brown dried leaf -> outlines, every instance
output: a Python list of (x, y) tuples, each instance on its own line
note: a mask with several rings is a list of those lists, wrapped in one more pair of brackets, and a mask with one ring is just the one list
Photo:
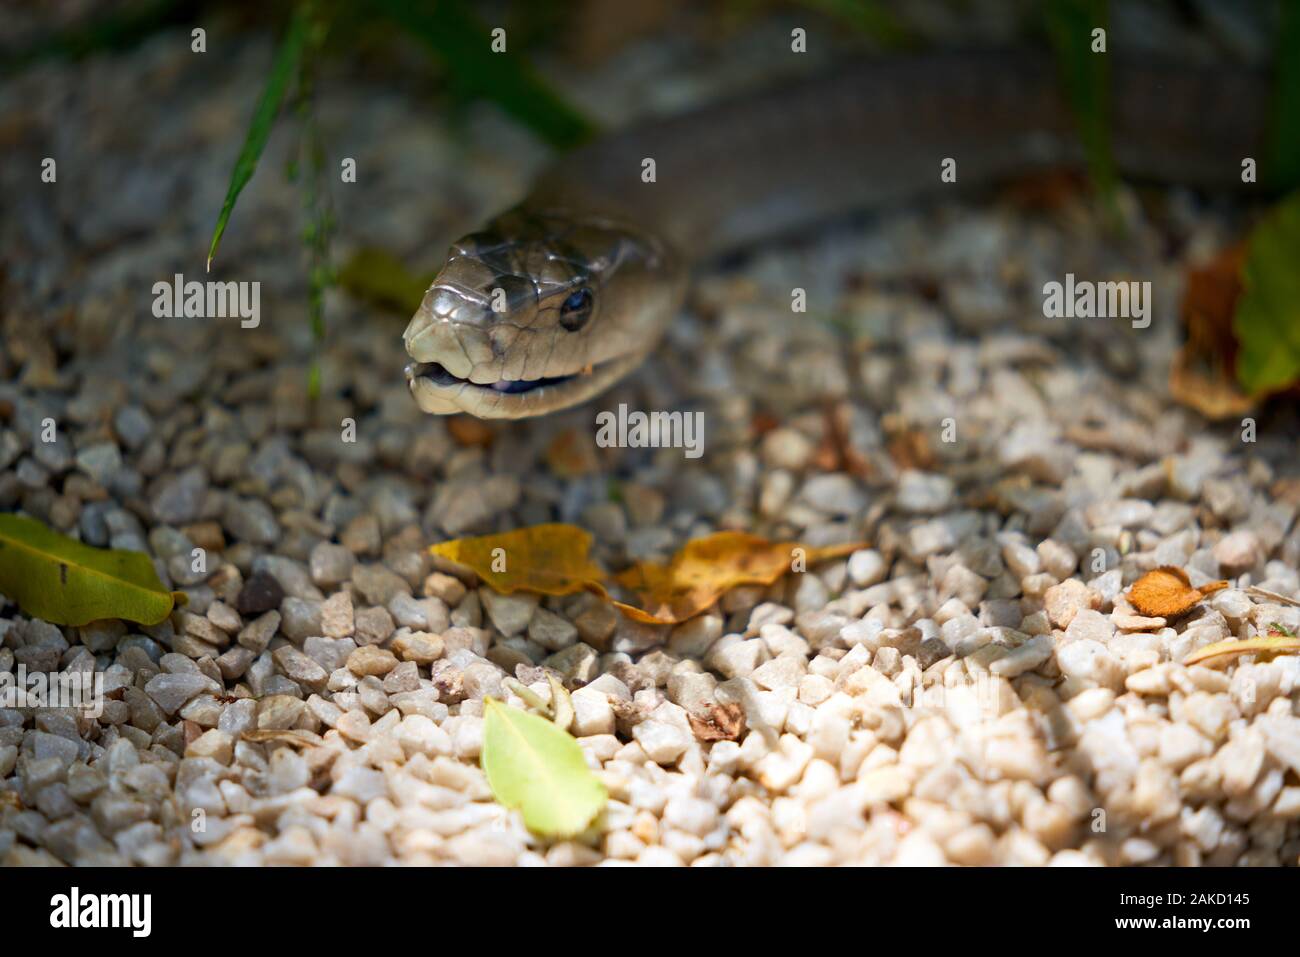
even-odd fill
[(1227, 581), (1219, 581), (1207, 584), (1199, 590), (1192, 586), (1185, 570), (1172, 566), (1162, 566), (1145, 574), (1132, 585), (1128, 595), (1129, 603), (1143, 615), (1151, 617), (1175, 617), (1189, 611), (1207, 596), (1228, 586)]
[(798, 565), (805, 567), (848, 554), (865, 546), (855, 543), (815, 548), (792, 542), (775, 543), (758, 536), (732, 531), (724, 531), (688, 542), (666, 565), (643, 562), (626, 570), (614, 578), (621, 586), (636, 592), (645, 612), (617, 602), (619, 609), (646, 623), (676, 624), (704, 611), (730, 589), (743, 585), (771, 585)]
[(698, 740), (705, 743), (729, 740), (738, 740), (745, 727), (744, 711), (738, 703), (731, 702), (726, 704), (709, 704), (701, 714), (688, 713), (688, 718), (691, 728)]

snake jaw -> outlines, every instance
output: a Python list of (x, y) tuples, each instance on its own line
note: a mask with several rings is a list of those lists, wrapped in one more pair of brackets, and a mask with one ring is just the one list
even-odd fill
[[(518, 419), (580, 403), (603, 391), (638, 365), (644, 359), (644, 352), (601, 362), (572, 375), (534, 380), (501, 380), (488, 384), (477, 383), (455, 376), (439, 363), (411, 363), (405, 370), (408, 386), (419, 408), (426, 413), (441, 414), (467, 413), (479, 418)], [(518, 383), (527, 383), (525, 388), (519, 388)]]

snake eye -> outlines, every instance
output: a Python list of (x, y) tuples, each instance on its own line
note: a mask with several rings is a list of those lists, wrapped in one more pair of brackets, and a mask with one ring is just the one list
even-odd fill
[(559, 321), (562, 327), (568, 331), (576, 331), (584, 326), (591, 316), (593, 304), (593, 297), (591, 291), (584, 287), (570, 294), (561, 305)]

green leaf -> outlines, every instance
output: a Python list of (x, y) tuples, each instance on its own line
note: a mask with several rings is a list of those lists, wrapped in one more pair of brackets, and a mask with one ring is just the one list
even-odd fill
[(1291, 195), (1272, 211), (1252, 232), (1242, 273), (1242, 290), (1233, 319), (1234, 331), (1240, 347), (1236, 364), (1237, 379), (1244, 390), (1251, 394), (1266, 393), (1286, 388), (1300, 381), (1300, 270), (1296, 267), (1300, 254), (1300, 196), (1299, 192)]
[(138, 552), (92, 548), (58, 533), (31, 518), (5, 513), (0, 516), (0, 592), (18, 604), (25, 614), (61, 625), (80, 626), (99, 619), (122, 619), (148, 625), (157, 624), (169, 615), (179, 596), (164, 589), (148, 556)]
[(486, 712), (481, 762), (494, 796), (503, 806), (520, 810), (529, 829), (542, 836), (569, 837), (584, 831), (605, 805), (607, 798), (605, 788), (592, 774), (575, 739), (550, 721), (506, 705), (489, 697), (485, 701)]
[(490, 32), (466, 5), (458, 0), (439, 0), (432, 13), (408, 0), (378, 0), (377, 8), (401, 28), (427, 45), (445, 63), (458, 86), (493, 101), (552, 145), (562, 149), (576, 146), (594, 133), (594, 127), (586, 118), (546, 84), (524, 59), (513, 52), (507, 41), (507, 53), (492, 52)]
[(290, 22), (288, 30), (276, 54), (271, 71), (256, 108), (242, 149), (233, 170), (230, 184), (212, 236), (207, 262), (209, 269), (239, 194), (251, 178), (266, 144), (289, 82), (297, 73), (308, 32), (307, 18), (300, 11), (296, 11)]

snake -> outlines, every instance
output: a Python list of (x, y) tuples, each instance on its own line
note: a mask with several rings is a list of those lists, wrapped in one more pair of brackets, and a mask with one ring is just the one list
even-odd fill
[[(1046, 54), (992, 51), (882, 57), (836, 67), (831, 72), (607, 133), (560, 157), (542, 171), (525, 198), (454, 244), (404, 332), (408, 386), (420, 410), (433, 414), (465, 413), (483, 419), (517, 419), (544, 415), (588, 401), (640, 366), (679, 313), (693, 273), (729, 253), (813, 228), (825, 220), (1065, 166), (1082, 166), (1087, 154), (1054, 60)], [(1108, 122), (1113, 163), (1123, 177), (1211, 190), (1243, 189), (1243, 162), (1262, 156), (1268, 130), (1268, 77), (1262, 70), (1116, 58), (1110, 70)]]

